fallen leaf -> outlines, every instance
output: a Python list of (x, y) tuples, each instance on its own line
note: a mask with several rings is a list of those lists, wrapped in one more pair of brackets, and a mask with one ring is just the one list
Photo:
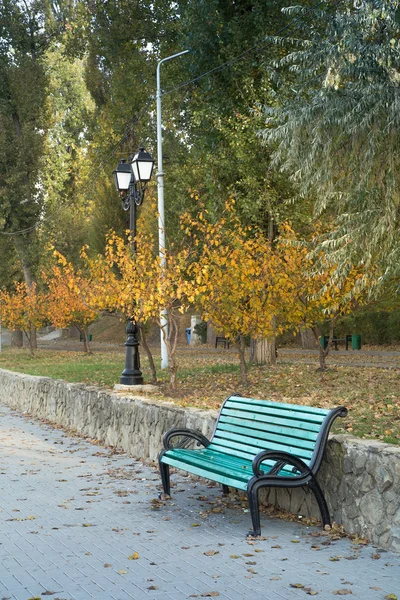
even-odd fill
[(290, 583), (290, 587), (302, 589), (304, 588), (304, 585), (300, 583)]
[(231, 556), (230, 554), (230, 558), (233, 559), (238, 559), (242, 557), (239, 555), (232, 554)]
[(129, 560), (135, 560), (139, 559), (139, 555), (138, 552), (133, 552), (133, 554), (129, 556), (128, 557)]
[(110, 568), (112, 565), (108, 563), (104, 563), (104, 568)]
[(397, 600), (397, 596), (394, 594), (391, 593), (389, 594), (384, 597), (385, 599), (386, 600)]
[(335, 590), (334, 589), (333, 594), (336, 595), (348, 595), (352, 594), (352, 590), (351, 590), (347, 588), (343, 588), (345, 589)]
[(118, 571), (118, 574), (123, 575), (123, 574), (127, 574), (127, 571), (122, 569)]
[(203, 554), (207, 556), (213, 556), (220, 553), (219, 552), (219, 551), (214, 550), (210, 550), (203, 553)]
[(218, 593), (220, 592), (214, 591), (210, 592), (206, 592), (201, 594), (201, 597), (217, 597), (221, 594)]

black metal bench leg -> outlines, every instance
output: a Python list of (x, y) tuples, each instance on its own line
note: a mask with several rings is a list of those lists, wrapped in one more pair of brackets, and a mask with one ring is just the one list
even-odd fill
[(247, 534), (255, 537), (261, 535), (261, 529), (259, 509), (258, 488), (257, 486), (252, 486), (247, 492), (249, 507), (251, 515), (253, 530)]
[(159, 461), (159, 465), (161, 477), (163, 488), (164, 493), (168, 495), (170, 495), (170, 478), (169, 465)]
[(224, 484), (222, 484), (222, 491), (223, 495), (228, 495), (230, 491), (228, 486)]
[(320, 510), (323, 526), (327, 525), (331, 526), (331, 521), (329, 511), (326, 500), (322, 491), (316, 479), (314, 477), (308, 484), (310, 488), (313, 492), (317, 501)]

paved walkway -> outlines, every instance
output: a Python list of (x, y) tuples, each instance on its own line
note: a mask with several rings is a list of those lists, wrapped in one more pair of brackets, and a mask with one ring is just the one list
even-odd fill
[(195, 483), (181, 476), (174, 476), (173, 499), (166, 503), (158, 501), (159, 478), (156, 470), (126, 456), (68, 435), (63, 431), (0, 407), (0, 600), (27, 600), (48, 597), (54, 600), (141, 600), (147, 598), (161, 600), (184, 600), (191, 598), (217, 597), (221, 600), (284, 600), (304, 598), (307, 594), (333, 600), (338, 594), (368, 600), (400, 597), (400, 556), (368, 546), (360, 546), (347, 539), (332, 540), (321, 534), (320, 529), (263, 516), (262, 522), (265, 539), (249, 542), (244, 538), (251, 521), (247, 510), (237, 502), (229, 509), (221, 503), (219, 490)]

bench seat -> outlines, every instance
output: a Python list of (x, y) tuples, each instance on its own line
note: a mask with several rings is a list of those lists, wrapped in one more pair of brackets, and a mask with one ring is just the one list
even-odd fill
[(247, 492), (253, 526), (252, 535), (260, 535), (258, 492), (262, 487), (285, 487), (289, 488), (309, 486), (315, 494), (321, 513), (323, 525), (330, 524), (330, 515), (324, 496), (316, 478), (323, 456), (331, 426), (336, 417), (346, 415), (347, 411), (343, 406), (330, 410), (313, 407), (240, 397), (235, 395), (230, 397), (223, 403), (211, 441), (198, 432), (189, 429), (173, 428), (164, 435), (164, 448), (158, 457), (164, 493), (170, 495), (170, 483), (169, 466), (178, 468), (221, 484), (225, 492), (231, 487)]
[[(253, 476), (252, 461), (239, 458), (206, 448), (202, 450), (182, 450), (178, 449), (172, 450), (165, 457), (163, 462), (177, 468), (184, 469), (187, 467), (188, 472), (220, 483), (227, 486), (246, 491), (248, 482)], [(276, 461), (267, 461), (261, 464), (263, 472), (266, 473), (271, 469)], [(290, 477), (294, 476), (292, 468), (288, 469), (283, 468), (279, 471), (279, 475), (284, 475)]]

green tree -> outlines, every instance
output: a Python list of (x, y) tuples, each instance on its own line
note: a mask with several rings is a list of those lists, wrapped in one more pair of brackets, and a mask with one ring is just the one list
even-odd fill
[(26, 283), (30, 286), (34, 280), (34, 269), (37, 257), (36, 234), (35, 228), (41, 215), (43, 206), (43, 192), (39, 181), (40, 161), (42, 156), (47, 125), (45, 102), (47, 81), (43, 60), (43, 53), (48, 41), (46, 28), (42, 24), (46, 22), (47, 3), (38, 1), (27, 4), (22, 4), (13, 0), (5, 0), (0, 7), (0, 185), (0, 229), (7, 233), (25, 231), (24, 237), (17, 235), (10, 237), (18, 253)]
[[(282, 73), (289, 71), (293, 75), (292, 95), (280, 94), (280, 103), (266, 106), (267, 127), (263, 133), (267, 143), (276, 145), (274, 164), (286, 172), (304, 193), (314, 195), (317, 215), (332, 214), (337, 218), (333, 232), (322, 239), (324, 253), (332, 264), (337, 264), (336, 277), (346, 277), (354, 264), (362, 264), (368, 268), (378, 265), (382, 275), (381, 282), (399, 274), (400, 254), (399, 234), (400, 178), (399, 161), (400, 157), (398, 96), (400, 81), (399, 10), (397, 1), (366, 0), (355, 7), (352, 2), (342, 2), (333, 9), (328, 5), (318, 10), (317, 27), (304, 28), (307, 40), (276, 40), (280, 46), (287, 45), (287, 50), (279, 65)], [(301, 17), (305, 9), (298, 7), (293, 10)]]
[(94, 183), (89, 179), (90, 162), (88, 156), (88, 150), (91, 140), (91, 124), (95, 117), (94, 102), (86, 86), (84, 78), (86, 63), (85, 59), (71, 57), (65, 52), (66, 40), (50, 47), (45, 56), (45, 63), (48, 74), (48, 93), (46, 101), (48, 108), (48, 128), (40, 173), (40, 177), (44, 191), (46, 217), (41, 225), (39, 233), (43, 248), (49, 239), (60, 252), (75, 263), (79, 262), (79, 248), (88, 241), (88, 230), (92, 215), (94, 204), (92, 200)]
[(188, 188), (198, 193), (202, 200), (217, 217), (223, 210), (225, 202), (229, 196), (234, 196), (242, 222), (260, 226), (271, 240), (276, 235), (278, 223), (287, 218), (289, 210), (295, 220), (293, 207), (288, 207), (288, 201), (294, 194), (286, 176), (270, 169), (270, 148), (265, 146), (257, 133), (262, 124), (258, 107), (261, 101), (274, 96), (274, 85), (272, 81), (270, 64), (280, 56), (280, 50), (265, 41), (265, 35), (271, 34), (287, 24), (289, 20), (282, 12), (283, 2), (266, 3), (262, 1), (251, 2), (247, 0), (233, 3), (226, 0), (212, 0), (208, 2), (195, 1), (182, 4), (182, 24), (181, 31), (182, 45), (191, 51), (182, 63), (182, 67), (186, 66), (186, 80), (194, 79), (194, 83), (175, 93), (181, 94), (184, 89), (188, 98), (181, 120), (191, 146), (189, 156), (183, 168), (181, 162), (175, 170), (176, 185), (173, 190), (177, 200), (171, 197), (166, 204), (175, 210), (178, 204), (190, 207), (187, 197), (182, 199)]
[[(111, 173), (121, 157), (129, 158), (143, 144), (155, 156), (155, 142), (154, 99), (156, 83), (156, 64), (161, 54), (165, 56), (174, 52), (178, 17), (176, 5), (167, 0), (157, 0), (150, 5), (139, 1), (115, 0), (106, 3), (98, 1), (82, 0), (82, 9), (78, 10), (78, 15), (69, 44), (69, 49), (72, 54), (86, 53), (85, 81), (95, 103), (95, 116), (90, 125), (91, 144), (88, 157), (91, 165), (89, 175), (90, 200), (93, 205), (93, 219), (89, 234), (92, 248), (101, 251), (104, 244), (105, 235), (111, 226), (121, 234), (127, 228), (127, 222), (115, 192), (110, 191)], [(77, 37), (82, 39), (82, 44), (76, 44)]]

